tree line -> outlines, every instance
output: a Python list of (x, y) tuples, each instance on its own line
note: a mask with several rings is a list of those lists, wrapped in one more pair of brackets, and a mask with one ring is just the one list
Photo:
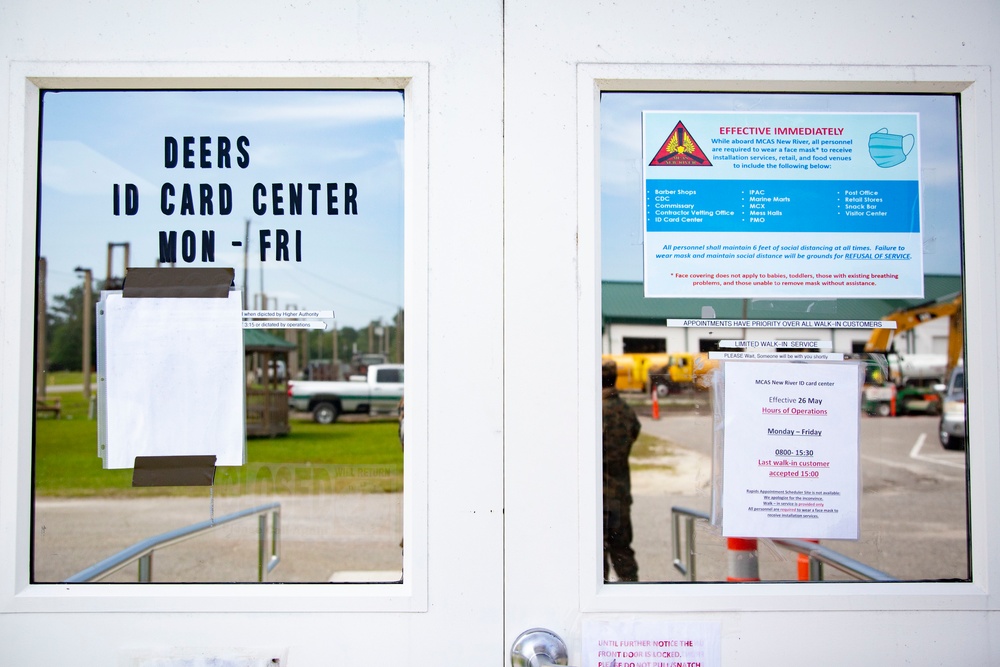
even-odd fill
[[(401, 347), (397, 344), (402, 316), (402, 310), (388, 324), (376, 319), (364, 327), (356, 328), (347, 326), (337, 329), (336, 334), (328, 331), (309, 331), (302, 342), (306, 346), (303, 352), (311, 359), (333, 359), (350, 360), (354, 353), (385, 352), (390, 360), (399, 360)], [(52, 296), (46, 312), (46, 347), (48, 371), (78, 371), (82, 369), (83, 357), (83, 316), (84, 290), (82, 285), (76, 285), (65, 294)], [(91, 358), (96, 364), (96, 329), (95, 318), (91, 317)], [(336, 343), (337, 355), (333, 354)], [(98, 291), (102, 285), (98, 281)]]

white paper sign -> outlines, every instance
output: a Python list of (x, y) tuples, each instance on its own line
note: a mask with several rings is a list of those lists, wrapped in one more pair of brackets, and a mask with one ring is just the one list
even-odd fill
[(716, 622), (668, 622), (649, 620), (622, 620), (618, 621), (585, 621), (583, 625), (583, 667), (719, 667), (721, 663), (721, 625)]
[(726, 361), (724, 407), (722, 529), (724, 536), (820, 539), (857, 539), (859, 520), (859, 447), (860, 386), (859, 372), (857, 364), (823, 364)]
[(104, 292), (97, 312), (102, 321), (99, 386), (102, 454), (105, 469), (133, 468), (136, 456), (216, 455), (218, 466), (245, 464), (245, 385), (240, 292), (233, 292), (226, 298), (124, 298), (120, 292)]

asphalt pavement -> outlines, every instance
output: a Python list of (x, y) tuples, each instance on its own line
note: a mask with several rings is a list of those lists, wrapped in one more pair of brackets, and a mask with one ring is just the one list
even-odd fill
[[(258, 505), (280, 501), (280, 562), (267, 579), (276, 582), (318, 582), (334, 580), (356, 580), (359, 572), (367, 572), (368, 581), (398, 581), (402, 569), (402, 493), (370, 493), (210, 498), (207, 491), (204, 497), (165, 497), (130, 499), (39, 499), (35, 505), (35, 582), (58, 582), (144, 539)], [(251, 582), (257, 580), (258, 521), (255, 516), (228, 523), (198, 537), (155, 552), (153, 559), (153, 581), (210, 582)], [(104, 580), (111, 582), (135, 582), (137, 577), (137, 565), (131, 565)]]
[[(269, 577), (271, 581), (296, 582), (367, 579), (385, 581), (398, 579), (401, 566), (402, 494), (362, 493), (210, 497), (206, 489), (205, 496), (127, 499), (38, 499), (35, 508), (34, 581), (56, 582), (148, 537), (274, 500), (281, 502), (281, 562)], [(824, 541), (824, 545), (901, 579), (964, 579), (968, 571), (964, 452), (944, 452), (933, 438), (936, 421), (932, 417), (866, 418), (862, 420), (862, 463), (861, 540)], [(667, 410), (657, 420), (642, 414), (643, 431), (664, 441), (652, 457), (633, 461), (633, 506), (634, 542), (642, 581), (681, 581), (684, 577), (674, 566), (671, 508), (680, 507), (706, 513), (710, 511), (712, 474), (712, 416), (707, 409)], [(156, 553), (153, 563), (154, 581), (256, 581), (257, 566), (257, 519), (244, 519)], [(717, 529), (700, 520), (696, 524), (694, 550), (698, 580), (721, 581), (727, 576), (725, 540)], [(798, 556), (762, 542), (759, 555), (762, 578), (772, 580), (796, 579)], [(107, 581), (135, 581), (136, 566), (130, 566)], [(827, 568), (828, 579), (849, 578)]]
[[(965, 452), (943, 450), (936, 439), (936, 416), (880, 417), (861, 416), (860, 478), (862, 490), (859, 511), (860, 538), (856, 540), (821, 540), (822, 545), (901, 580), (960, 580), (968, 578), (968, 559)], [(711, 507), (712, 416), (710, 410), (665, 410), (658, 421), (640, 414), (644, 432), (669, 441), (674, 456), (661, 462), (676, 469), (650, 470), (644, 462), (633, 462), (633, 527), (641, 580), (674, 581), (681, 576), (673, 567), (670, 507), (678, 506), (708, 513)], [(700, 580), (724, 580), (727, 573), (725, 542), (718, 530), (699, 520), (695, 535), (696, 571)], [(767, 580), (796, 579), (798, 555), (761, 540), (758, 554), (761, 577)], [(851, 577), (826, 566), (825, 577), (845, 581)]]

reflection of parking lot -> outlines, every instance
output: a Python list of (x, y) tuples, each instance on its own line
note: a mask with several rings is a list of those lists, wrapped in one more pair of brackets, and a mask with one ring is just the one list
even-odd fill
[[(861, 540), (824, 542), (828, 547), (901, 579), (963, 579), (967, 577), (967, 532), (965, 470), (965, 452), (943, 450), (937, 440), (938, 417), (913, 416), (902, 418), (862, 417), (861, 472), (862, 477)], [(675, 504), (707, 513), (711, 504), (711, 492), (701, 479), (694, 477), (678, 491), (677, 474), (683, 474), (683, 469), (662, 472), (673, 477), (659, 489), (647, 480), (635, 488), (633, 517), (641, 580), (674, 580), (681, 578), (671, 565), (670, 507)], [(642, 416), (643, 432), (663, 438), (709, 462), (712, 450), (712, 418), (709, 412), (665, 412), (658, 421)], [(725, 578), (725, 551), (717, 531), (701, 525), (697, 537), (699, 579)], [(796, 578), (795, 555), (775, 550), (760, 551), (762, 578)], [(826, 578), (843, 578), (829, 567)]]
[[(337, 476), (335, 471), (325, 475), (307, 474), (302, 470), (267, 470), (267, 466), (258, 466), (255, 472), (259, 477), (279, 478), (278, 491), (289, 489), (296, 493), (284, 495), (217, 497), (213, 505), (217, 517), (263, 502), (281, 502), (280, 563), (268, 577), (271, 582), (323, 582), (342, 571), (398, 571), (401, 567), (402, 493), (320, 493), (326, 486), (314, 480)], [(210, 508), (206, 498), (153, 497), (129, 499), (98, 498), (40, 499), (35, 505), (36, 518), (34, 575), (39, 582), (58, 581), (146, 538), (205, 520)], [(154, 581), (208, 582), (257, 580), (258, 523), (253, 517), (155, 552)], [(137, 579), (134, 564), (113, 575), (108, 581), (133, 582)], [(88, 528), (99, 523), (108, 528), (98, 534)], [(318, 493), (302, 493), (304, 488)]]
[(965, 408), (965, 375), (963, 366), (959, 366), (953, 370), (948, 380), (944, 393), (942, 413), (939, 425), (939, 436), (941, 444), (947, 449), (964, 449), (966, 437)]

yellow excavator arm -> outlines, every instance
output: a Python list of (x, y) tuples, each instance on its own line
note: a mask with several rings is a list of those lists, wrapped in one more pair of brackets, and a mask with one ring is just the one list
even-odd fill
[(890, 350), (892, 339), (895, 334), (902, 333), (926, 322), (942, 317), (949, 317), (947, 360), (947, 368), (948, 374), (956, 366), (963, 353), (963, 327), (962, 296), (960, 292), (929, 302), (895, 312), (881, 319), (896, 322), (896, 329), (880, 328), (874, 330), (865, 346), (865, 352), (879, 352), (884, 353)]

